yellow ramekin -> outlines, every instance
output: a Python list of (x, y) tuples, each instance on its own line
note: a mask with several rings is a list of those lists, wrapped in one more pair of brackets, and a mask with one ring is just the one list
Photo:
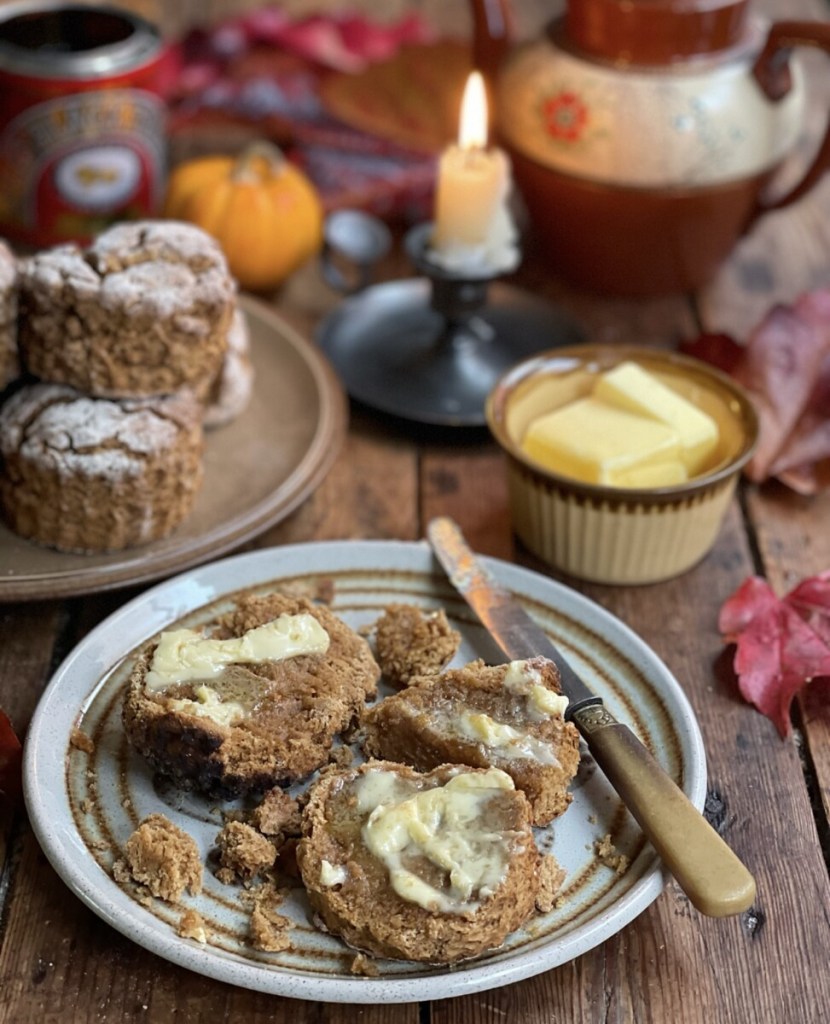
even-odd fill
[[(580, 579), (612, 584), (643, 584), (671, 578), (694, 566), (713, 546), (742, 470), (757, 444), (758, 424), (755, 408), (745, 391), (727, 375), (696, 359), (660, 349), (635, 346), (584, 344), (550, 350), (514, 366), (499, 380), (488, 398), (486, 409), (488, 427), (507, 457), (509, 493), (514, 530), (526, 547), (552, 567)], [(716, 419), (720, 434), (718, 457), (710, 470), (681, 484), (653, 489), (632, 489), (585, 483), (560, 474), (528, 457), (521, 449), (521, 442), (530, 420), (590, 392), (595, 376), (626, 360), (635, 361)]]

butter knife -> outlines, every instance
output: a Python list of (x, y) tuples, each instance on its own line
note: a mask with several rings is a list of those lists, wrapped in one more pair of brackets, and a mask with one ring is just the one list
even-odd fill
[(561, 687), (569, 702), (565, 717), (576, 725), (594, 758), (692, 904), (703, 914), (718, 917), (742, 913), (752, 905), (756, 891), (754, 877), (627, 726), (617, 721), (604, 706), (602, 699), (591, 691), (544, 632), (506, 588), (502, 587), (469, 547), (458, 525), (449, 517), (437, 517), (429, 522), (427, 534), (432, 548), (449, 579), (477, 615), (501, 650), (513, 661), (541, 655), (555, 663), (560, 675)]

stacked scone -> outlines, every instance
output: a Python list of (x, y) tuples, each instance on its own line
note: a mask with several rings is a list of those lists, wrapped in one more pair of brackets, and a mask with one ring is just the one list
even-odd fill
[[(225, 423), (246, 405), (251, 379), (245, 323), (236, 309), (236, 288), (219, 245), (199, 228), (178, 222), (149, 221), (120, 224), (101, 234), (91, 246), (61, 245), (18, 262), (14, 286), (19, 303), (17, 348), (22, 371), (37, 380), (22, 385), (0, 408), (0, 498), (6, 523), (19, 535), (64, 551), (105, 552), (142, 544), (167, 536), (188, 515), (202, 482), (203, 424)], [(0, 277), (4, 277), (5, 263), (0, 259)]]

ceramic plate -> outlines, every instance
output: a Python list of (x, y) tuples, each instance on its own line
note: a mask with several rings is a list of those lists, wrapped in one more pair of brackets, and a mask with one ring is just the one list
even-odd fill
[[(221, 826), (221, 808), (196, 796), (155, 790), (150, 769), (128, 748), (120, 723), (120, 702), (135, 647), (178, 619), (191, 625), (212, 618), (236, 590), (333, 584), (332, 609), (355, 629), (371, 625), (390, 601), (413, 603), (430, 610), (441, 606), (464, 639), (454, 664), (480, 657), (501, 661), (486, 633), (450, 587), (424, 543), (344, 541), (272, 548), (234, 557), (193, 570), (144, 593), (96, 627), (62, 664), (45, 692), (31, 724), (25, 751), (25, 791), (31, 821), (44, 851), (69, 887), (107, 922), (144, 947), (183, 967), (233, 984), (284, 996), (337, 1002), (400, 1002), (448, 997), (505, 985), (564, 963), (599, 944), (629, 923), (660, 894), (665, 880), (659, 861), (620, 801), (587, 755), (573, 784), (574, 801), (563, 818), (538, 832), (539, 845), (552, 851), (568, 872), (559, 907), (513, 934), (499, 950), (448, 970), (405, 962), (378, 961), (379, 978), (356, 977), (349, 972), (354, 955), (340, 941), (314, 929), (302, 890), (296, 890), (281, 910), (293, 920), (292, 949), (282, 953), (258, 953), (247, 942), (248, 917), (236, 887), (220, 884), (208, 869), (202, 895), (185, 901), (207, 921), (212, 936), (206, 946), (176, 935), (181, 910), (158, 901), (142, 906), (112, 879), (111, 867), (140, 818), (159, 810), (193, 835), (206, 856)], [(681, 687), (654, 653), (627, 627), (588, 599), (541, 575), (489, 558), (494, 575), (512, 589), (618, 718), (631, 725), (699, 809), (705, 796), (705, 762), (699, 729)], [(628, 866), (620, 873), (598, 859), (594, 844), (607, 835)], [(69, 743), (75, 725), (95, 740), (89, 754)]]
[(266, 306), (242, 295), (239, 301), (249, 327), (256, 385), (248, 408), (233, 423), (206, 432), (205, 481), (189, 516), (170, 537), (139, 547), (103, 555), (64, 554), (26, 541), (0, 525), (0, 601), (68, 596), (158, 579), (229, 551), (284, 518), (319, 484), (330, 467), (346, 434), (347, 410), (345, 398), (331, 368), (315, 347)]

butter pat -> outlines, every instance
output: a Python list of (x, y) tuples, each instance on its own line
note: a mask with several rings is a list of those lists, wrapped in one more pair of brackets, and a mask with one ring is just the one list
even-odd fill
[[(718, 442), (718, 427), (714, 420), (680, 394), (635, 363), (627, 361), (604, 373), (597, 379), (593, 391), (593, 396), (610, 405), (666, 424), (677, 432), (680, 445), (681, 460), (688, 474), (693, 475), (704, 469)], [(637, 482), (627, 486), (654, 486), (650, 482)], [(683, 482), (681, 478), (670, 482)]]
[[(491, 832), (484, 823), (485, 806), (498, 790), (513, 790), (511, 777), (492, 767), (486, 773), (460, 773), (444, 785), (402, 798), (399, 781), (382, 772), (369, 772), (362, 778), (358, 795), (359, 808), (378, 800), (362, 829), (362, 839), (371, 853), (386, 866), (393, 889), (404, 899), (430, 910), (453, 913), (460, 913), (477, 908), (479, 899), (492, 895), (506, 875), (513, 839), (507, 834)], [(424, 857), (446, 874), (448, 886), (437, 888), (410, 870), (409, 865), (419, 857)]]
[(333, 865), (327, 859), (322, 859), (321, 863), (320, 880), (321, 886), (328, 888), (345, 883), (348, 878), (348, 873), (344, 865)]
[(526, 660), (517, 660), (509, 663), (503, 683), (504, 688), (517, 695), (527, 697), (529, 715), (537, 720), (564, 715), (568, 705), (568, 698), (564, 695), (554, 693), (541, 683), (541, 672)]
[(501, 723), (484, 713), (465, 709), (449, 722), (456, 732), (464, 738), (483, 745), (505, 759), (529, 759), (541, 764), (558, 766), (559, 762), (549, 744), (527, 733), (522, 732), (507, 724)]
[(231, 701), (222, 701), (218, 693), (210, 687), (203, 685), (195, 690), (195, 699), (174, 699), (170, 701), (170, 705), (173, 709), (209, 719), (221, 725), (228, 726), (244, 715), (245, 709), (239, 702)]
[(576, 401), (531, 421), (521, 446), (528, 456), (559, 473), (590, 483), (617, 485), (618, 478), (632, 469), (651, 465), (676, 462), (680, 459), (680, 446), (677, 432), (666, 424), (608, 404), (596, 397), (591, 396)]
[(163, 632), (157, 645), (145, 682), (147, 692), (158, 692), (178, 683), (217, 678), (227, 665), (281, 660), (302, 655), (326, 653), (329, 645), (329, 636), (314, 616), (305, 613), (298, 615), (281, 615), (276, 619), (248, 631), (241, 638), (217, 639), (203, 636), (198, 630), (182, 629)]

